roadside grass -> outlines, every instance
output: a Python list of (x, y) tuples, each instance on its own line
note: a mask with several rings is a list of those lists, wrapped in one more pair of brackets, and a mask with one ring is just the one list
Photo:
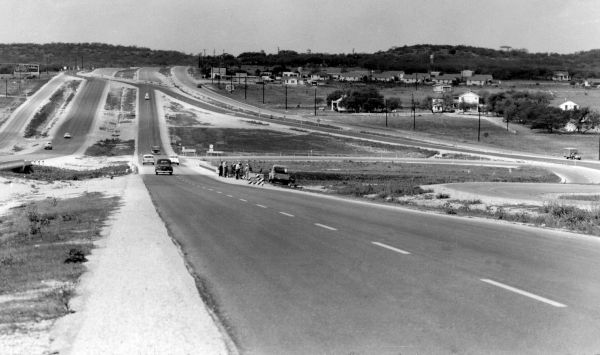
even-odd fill
[[(78, 197), (66, 199), (51, 198), (22, 205), (11, 210), (0, 218), (0, 227), (3, 231), (0, 235), (0, 295), (2, 299), (0, 310), (0, 324), (12, 326), (13, 330), (18, 329), (19, 323), (24, 322), (58, 318), (70, 312), (69, 300), (73, 294), (75, 284), (85, 269), (82, 263), (93, 247), (93, 242), (99, 238), (101, 231), (110, 215), (119, 207), (119, 197), (107, 197), (100, 193), (85, 193)], [(83, 259), (73, 259), (72, 255), (84, 255)]]
[(0, 171), (0, 176), (7, 178), (15, 178), (15, 177), (32, 180), (43, 181), (56, 181), (79, 180), (91, 179), (101, 177), (112, 176), (114, 177), (129, 174), (131, 170), (128, 164), (120, 164), (116, 165), (89, 170), (78, 170), (66, 169), (48, 166), (38, 165), (33, 165), (33, 172), (28, 174), (18, 173), (7, 171)]
[(137, 71), (137, 69), (123, 69), (125, 70), (121, 70), (115, 73), (114, 77), (119, 78), (130, 79), (134, 79), (135, 74)]
[(122, 110), (126, 112), (135, 113), (136, 103), (136, 94), (137, 90), (132, 88), (124, 88), (122, 93), (123, 99), (122, 103), (123, 105)]
[[(33, 117), (25, 129), (24, 138), (30, 138), (41, 134), (40, 129), (48, 120), (52, 118), (61, 107), (65, 107), (71, 101), (74, 96), (76, 91), (80, 84), (80, 81), (67, 81), (57, 90), (53, 94), (45, 105), (35, 113)], [(46, 134), (42, 134), (43, 137)]]
[(397, 146), (341, 137), (337, 137), (319, 133), (295, 134), (269, 130), (256, 129), (211, 128), (199, 127), (169, 127), (170, 135), (175, 136), (183, 146), (203, 151), (209, 149), (209, 144), (213, 144), (215, 150), (224, 151), (228, 154), (251, 154), (292, 155), (296, 154), (303, 155), (368, 155), (377, 154), (402, 157), (425, 158), (434, 156), (437, 152), (413, 147)]
[(135, 150), (135, 140), (129, 140), (123, 141), (117, 138), (110, 139), (105, 139), (97, 142), (93, 145), (87, 148), (84, 155), (93, 156), (111, 156), (132, 155)]
[(169, 77), (171, 76), (171, 72), (170, 67), (161, 67), (158, 72), (167, 77)]
[(561, 195), (557, 198), (563, 200), (569, 200), (588, 201), (600, 201), (600, 195), (578, 195), (574, 194), (572, 195)]
[[(287, 168), (293, 171), (298, 185), (324, 185), (328, 190), (337, 194), (361, 197), (368, 195), (388, 200), (407, 195), (417, 195), (428, 191), (426, 185), (463, 182), (558, 182), (560, 178), (543, 169), (527, 166), (514, 169), (498, 167), (476, 166), (458, 166), (450, 164), (437, 164), (433, 165), (400, 163), (387, 164), (378, 162), (372, 163), (362, 163), (363, 167), (368, 165), (369, 169), (353, 169), (349, 167), (340, 167), (338, 171), (316, 170), (296, 170), (296, 165), (291, 161)], [(337, 164), (331, 163), (329, 170)], [(442, 195), (436, 198), (447, 198)]]

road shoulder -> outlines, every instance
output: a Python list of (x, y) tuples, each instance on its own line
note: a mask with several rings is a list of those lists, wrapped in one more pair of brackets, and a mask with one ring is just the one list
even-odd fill
[(89, 270), (82, 278), (77, 297), (71, 300), (75, 312), (57, 322), (52, 332), (52, 350), (64, 354), (129, 354), (133, 353), (180, 354), (202, 353), (207, 354), (228, 354), (224, 340), (197, 291), (193, 277), (188, 272), (178, 249), (169, 237), (165, 226), (155, 210), (148, 193), (139, 175), (130, 175), (124, 190), (123, 205), (111, 224), (106, 230), (106, 237), (90, 257)]

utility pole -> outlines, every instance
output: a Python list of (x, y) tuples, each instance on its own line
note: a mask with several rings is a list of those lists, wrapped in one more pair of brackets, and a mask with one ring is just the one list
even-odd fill
[(477, 108), (478, 110), (478, 139), (477, 137), (478, 142), (480, 142), (480, 138), (481, 124), (481, 110), (479, 104)]
[(315, 85), (314, 96), (314, 116), (317, 116), (317, 104), (316, 100), (317, 96), (317, 88)]
[(247, 77), (243, 77), (245, 78), (244, 93), (244, 98), (246, 101), (247, 97)]
[(283, 84), (285, 85), (285, 109), (287, 112), (288, 107), (287, 96), (287, 85)]
[(387, 99), (384, 98), (385, 114), (385, 126), (388, 127), (388, 112)]
[(84, 66), (83, 54), (81, 57), (81, 70), (83, 70)]
[(8, 78), (6, 78), (5, 81), (5, 97), (8, 97)]
[(262, 85), (262, 102), (264, 105), (265, 101), (265, 86), (266, 84), (263, 80)]
[(416, 130), (416, 116), (415, 109), (414, 94), (411, 94), (412, 111), (413, 113), (413, 130)]

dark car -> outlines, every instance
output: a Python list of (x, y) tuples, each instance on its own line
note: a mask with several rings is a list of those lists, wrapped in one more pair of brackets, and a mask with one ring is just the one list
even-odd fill
[(151, 148), (151, 152), (154, 154), (160, 154), (160, 146), (152, 146)]
[(165, 157), (159, 157), (155, 159), (155, 173), (156, 175), (161, 174), (167, 174), (172, 175), (173, 173), (173, 168), (170, 159)]

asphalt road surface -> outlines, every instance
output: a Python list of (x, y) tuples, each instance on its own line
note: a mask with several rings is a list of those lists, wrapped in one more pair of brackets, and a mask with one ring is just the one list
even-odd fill
[(144, 180), (161, 215), (173, 236), (181, 245), (195, 272), (205, 279), (207, 288), (219, 307), (219, 312), (243, 352), (253, 354), (359, 353), (363, 354), (496, 353), (594, 353), (600, 349), (600, 305), (597, 301), (600, 296), (600, 243), (592, 238), (573, 237), (569, 234), (502, 223), (451, 217), (308, 196), (296, 193), (227, 184), (194, 174), (182, 166), (174, 176), (145, 176)]
[[(367, 354), (480, 353), (592, 353), (600, 349), (600, 306), (597, 301), (600, 296), (600, 248), (597, 240), (564, 233), (480, 220), (451, 217), (315, 197), (283, 190), (273, 190), (226, 184), (201, 176), (184, 165), (176, 168), (173, 176), (155, 176), (149, 167), (142, 168), (146, 185), (160, 214), (172, 235), (182, 247), (191, 268), (203, 281), (203, 294), (217, 305), (217, 312), (244, 354), (362, 353)], [(159, 137), (152, 104), (140, 103), (140, 148), (149, 145)]]

